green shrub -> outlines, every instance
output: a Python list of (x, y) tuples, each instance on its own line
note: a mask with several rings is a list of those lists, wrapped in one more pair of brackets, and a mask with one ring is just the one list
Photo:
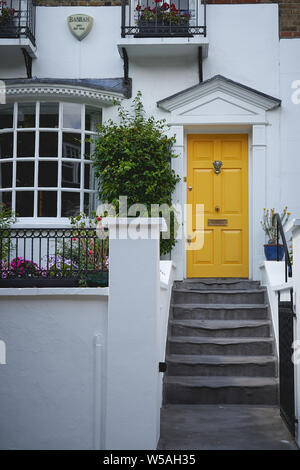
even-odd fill
[[(168, 129), (165, 120), (155, 120), (154, 116), (146, 117), (141, 98), (141, 94), (139, 91), (132, 105), (133, 111), (132, 113), (119, 106), (119, 124), (109, 120), (102, 125), (98, 126), (98, 137), (95, 141), (95, 150), (92, 157), (96, 175), (99, 182), (98, 187), (100, 201), (112, 204), (119, 215), (119, 196), (127, 196), (128, 208), (134, 204), (142, 204), (146, 206), (149, 216), (152, 204), (166, 204), (171, 207), (172, 201), (172, 195), (179, 178), (171, 168), (171, 159), (176, 157), (173, 151), (174, 137), (168, 137), (167, 133)], [(175, 244), (175, 211), (171, 213), (169, 230), (171, 235), (169, 239), (161, 239), (161, 254), (169, 253)]]

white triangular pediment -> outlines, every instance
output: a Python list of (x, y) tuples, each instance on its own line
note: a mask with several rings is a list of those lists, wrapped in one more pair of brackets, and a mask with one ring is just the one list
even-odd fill
[(198, 116), (202, 115), (211, 116), (250, 115), (256, 114), (253, 110), (246, 107), (241, 104), (239, 105), (231, 102), (223, 97), (217, 97), (192, 107), (180, 113), (182, 116)]
[(204, 82), (162, 100), (158, 102), (158, 107), (171, 113), (170, 123), (174, 122), (191, 124), (214, 123), (245, 123), (266, 122), (265, 112), (280, 106), (280, 100), (221, 76), (217, 76)]

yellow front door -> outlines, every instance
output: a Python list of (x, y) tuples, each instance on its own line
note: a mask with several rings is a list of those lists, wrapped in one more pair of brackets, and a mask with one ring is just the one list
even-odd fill
[[(248, 277), (248, 135), (234, 135), (230, 134), (222, 135), (188, 135), (187, 146), (188, 161), (187, 176), (187, 203), (192, 205), (192, 217), (187, 217), (187, 231), (188, 235), (187, 250), (187, 277)], [(196, 227), (196, 204), (203, 205), (204, 219), (204, 227), (200, 227), (201, 232), (204, 236), (203, 248), (194, 250)]]

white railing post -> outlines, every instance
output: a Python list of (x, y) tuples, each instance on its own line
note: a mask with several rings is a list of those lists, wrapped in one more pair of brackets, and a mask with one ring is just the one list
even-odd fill
[(109, 227), (110, 236), (109, 247), (109, 297), (108, 320), (107, 359), (106, 430), (105, 449), (156, 449), (159, 436), (159, 415), (160, 411), (159, 380), (159, 344), (158, 325), (160, 284), (159, 261), (159, 241), (160, 231), (166, 228), (163, 219), (147, 219), (107, 218), (102, 222)]

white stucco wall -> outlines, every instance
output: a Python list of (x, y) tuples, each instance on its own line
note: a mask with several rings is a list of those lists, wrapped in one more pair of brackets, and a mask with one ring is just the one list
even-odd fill
[(294, 104), (292, 100), (292, 95), (296, 90), (291, 88), (293, 82), (300, 79), (300, 63), (299, 59), (300, 49), (300, 39), (295, 39), (291, 40), (280, 40), (280, 96), (282, 100), (281, 113), (280, 136), (280, 184), (278, 188), (278, 199), (281, 205), (286, 204), (288, 205), (293, 217), (297, 217), (300, 213), (300, 201), (298, 188), (300, 176), (300, 161), (299, 157), (300, 141), (300, 104)]
[(0, 365), (0, 449), (99, 449), (103, 444), (105, 402), (104, 404), (106, 368), (105, 364), (108, 302), (107, 289), (88, 288), (62, 289), (28, 289), (0, 289), (0, 339), (6, 343), (6, 365)]
[[(252, 192), (256, 191), (261, 193), (267, 207), (275, 207), (279, 209), (287, 205), (294, 215), (300, 211), (300, 199), (297, 194), (297, 188), (300, 172), (298, 153), (300, 146), (300, 135), (298, 128), (300, 117), (300, 106), (292, 103), (292, 81), (300, 79), (299, 53), (300, 49), (300, 39), (285, 39), (279, 41), (277, 4), (249, 4), (245, 5), (207, 5), (208, 57), (203, 60), (203, 72), (204, 80), (220, 74), (263, 92), (282, 99), (282, 107), (267, 114), (265, 162), (265, 175), (262, 181), (255, 181), (249, 172), (249, 187)], [(123, 76), (123, 63), (117, 48), (120, 37), (121, 7), (86, 7), (37, 7), (37, 30), (38, 58), (33, 61), (33, 76), (59, 78), (106, 78)], [(157, 101), (198, 83), (198, 63), (194, 56), (169, 56), (165, 54), (160, 57), (150, 58), (146, 56), (130, 60), (129, 74), (133, 82), (133, 96), (140, 89), (143, 94), (143, 101), (148, 112), (169, 120), (170, 114), (156, 107)], [(94, 17), (94, 25), (90, 34), (81, 42), (77, 41), (68, 30), (66, 19), (68, 15), (79, 12), (86, 13)], [(1, 65), (0, 78), (24, 77), (25, 69), (22, 56), (6, 55), (2, 57), (0, 52)], [(259, 215), (252, 220), (250, 211), (250, 224), (254, 224), (255, 230), (250, 229), (250, 235), (257, 231), (256, 239), (252, 239), (252, 244), (261, 246), (259, 259), (255, 259), (256, 271), (255, 275), (258, 279), (258, 266), (264, 259), (262, 243), (263, 236), (260, 232)], [(210, 126), (209, 130), (217, 132), (232, 132), (237, 128), (233, 126), (225, 127)], [(116, 109), (107, 106), (104, 111), (104, 119), (116, 116)], [(252, 131), (251, 126), (246, 131), (250, 137), (249, 159), (253, 158), (251, 145)], [(186, 159), (181, 168), (180, 176), (186, 176)], [(193, 132), (204, 131), (204, 126), (193, 126)], [(186, 156), (186, 148), (184, 142), (181, 155)], [(125, 101), (126, 105), (130, 106), (130, 101)]]

